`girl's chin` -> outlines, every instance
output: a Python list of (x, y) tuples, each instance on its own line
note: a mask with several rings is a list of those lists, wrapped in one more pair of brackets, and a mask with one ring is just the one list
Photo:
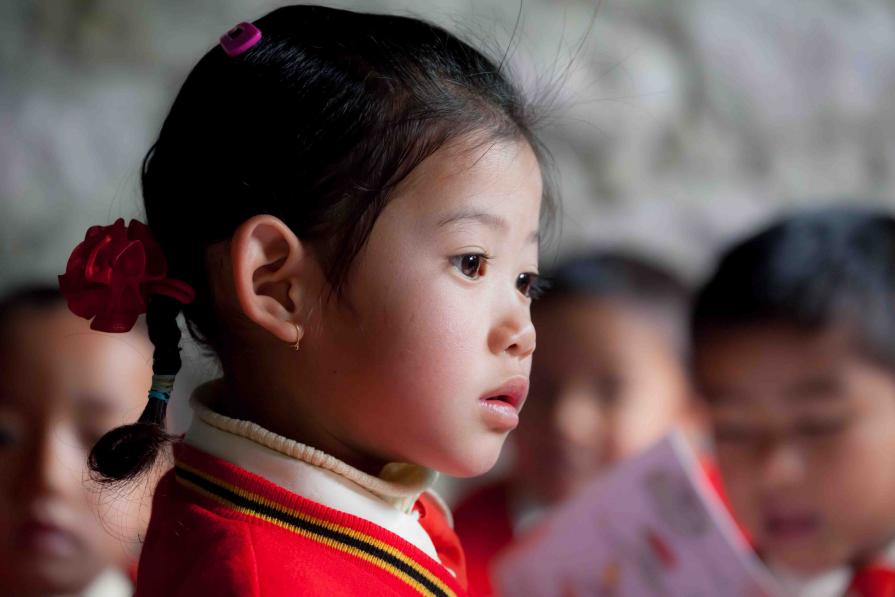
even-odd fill
[(475, 454), (469, 454), (467, 458), (460, 459), (456, 458), (441, 463), (437, 466), (430, 467), (446, 475), (459, 478), (466, 478), (480, 476), (490, 471), (496, 464), (500, 454), (500, 448), (492, 450), (482, 450)]

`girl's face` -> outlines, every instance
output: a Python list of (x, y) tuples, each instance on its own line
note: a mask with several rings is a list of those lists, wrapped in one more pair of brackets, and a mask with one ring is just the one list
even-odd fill
[(416, 168), (376, 221), (367, 245), (355, 260), (343, 304), (331, 300), (310, 320), (300, 354), (304, 360), (302, 383), (317, 399), (319, 421), (326, 433), (346, 450), (381, 461), (413, 462), (458, 476), (479, 475), (494, 465), (507, 434), (518, 424), (518, 414), (526, 395), (536, 335), (530, 317), (529, 286), (538, 271), (538, 232), (542, 185), (538, 161), (527, 143), (503, 141), (469, 147), (457, 144), (441, 149)]
[(867, 557), (890, 541), (895, 533), (895, 376), (859, 353), (848, 335), (831, 330), (816, 334), (778, 325), (767, 324), (718, 332), (701, 343), (696, 354), (696, 379), (710, 406), (720, 468), (736, 515), (751, 533), (759, 550), (772, 563), (797, 572), (810, 573), (846, 564), (856, 558)]
[(88, 322), (73, 315), (63, 306), (23, 310), (4, 331), (0, 353), (0, 374), (5, 381), (0, 399), (0, 585), (10, 594), (37, 595), (81, 592), (104, 568), (129, 564), (138, 545), (136, 534), (143, 529), (136, 510), (145, 496), (142, 485), (133, 490), (103, 491), (88, 483), (87, 456), (94, 442), (109, 429), (138, 419), (151, 378), (151, 348), (147, 339), (137, 332), (113, 335), (90, 331)]

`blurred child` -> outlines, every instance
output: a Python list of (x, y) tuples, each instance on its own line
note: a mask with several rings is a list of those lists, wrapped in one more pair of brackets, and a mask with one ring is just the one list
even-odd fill
[(646, 448), (676, 425), (696, 422), (684, 366), (686, 356), (688, 289), (674, 275), (640, 258), (609, 252), (576, 258), (560, 264), (550, 277), (552, 287), (534, 304), (532, 317), (538, 332), (538, 348), (533, 364), (531, 394), (524, 417), (514, 437), (515, 456), (509, 478), (473, 492), (455, 508), (455, 526), (468, 554), (470, 584), (481, 594), (491, 594), (488, 569), (493, 558), (546, 509), (574, 493), (578, 487), (622, 459)]
[(92, 452), (95, 469), (114, 482), (137, 477), (168, 439), (163, 418), (180, 363), (178, 316), (219, 355), (224, 376), (195, 393), (192, 427), (173, 447), (175, 466), (157, 486), (137, 583), (137, 595), (461, 595), (465, 593), (463, 554), (441, 502), (428, 492), (437, 470), (460, 476), (481, 475), (493, 466), (526, 398), (535, 337), (529, 305), (538, 285), (539, 232), (544, 192), (539, 149), (526, 103), (498, 64), (441, 28), (416, 19), (303, 5), (280, 8), (252, 23), (240, 23), (202, 57), (187, 77), (144, 164), (142, 183), (148, 226), (135, 221), (91, 228), (74, 252), (60, 281), (71, 308), (101, 329), (125, 330), (144, 308), (154, 349), (152, 386), (140, 421), (107, 434)]
[(719, 465), (735, 514), (751, 534), (757, 549), (793, 595), (843, 595), (848, 585), (856, 595), (895, 595), (895, 430), (895, 219), (885, 213), (844, 208), (825, 209), (791, 216), (750, 237), (728, 250), (695, 302), (692, 319), (694, 371), (699, 390), (711, 409)]
[(12, 294), (0, 302), (0, 371), (5, 383), (0, 398), (0, 594), (18, 596), (77, 595), (131, 595), (133, 585), (126, 575), (136, 562), (137, 534), (144, 532), (146, 519), (140, 521), (140, 494), (111, 495), (90, 487), (86, 457), (96, 440), (109, 430), (133, 418), (142, 408), (141, 392), (151, 378), (151, 347), (143, 332), (134, 331), (124, 335), (111, 335), (90, 330), (87, 323), (69, 312), (57, 288), (33, 288)]

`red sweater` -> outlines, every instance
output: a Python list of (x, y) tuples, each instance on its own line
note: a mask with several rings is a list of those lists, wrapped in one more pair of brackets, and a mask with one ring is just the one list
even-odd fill
[[(417, 503), (421, 524), (433, 540), (442, 565), (402, 538), (364, 519), (329, 508), (290, 492), (232, 464), (184, 444), (174, 445), (175, 467), (162, 478), (154, 495), (152, 515), (140, 560), (136, 597), (213, 595), (217, 596), (336, 595), (466, 595), (462, 550), (439, 507), (425, 495)], [(456, 578), (444, 566), (451, 566)]]

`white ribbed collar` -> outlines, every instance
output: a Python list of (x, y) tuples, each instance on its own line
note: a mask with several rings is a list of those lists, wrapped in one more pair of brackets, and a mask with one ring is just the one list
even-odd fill
[(191, 400), (194, 416), (185, 438), (186, 443), (262, 477), (292, 492), (329, 507), (361, 517), (395, 533), (438, 560), (434, 546), (411, 509), (421, 493), (429, 489), (438, 475), (434, 471), (413, 464), (395, 463), (385, 465), (379, 477), (367, 474), (317, 449), (279, 435), (249, 421), (230, 418), (214, 411), (207, 405), (214, 394), (218, 381), (199, 387)]

